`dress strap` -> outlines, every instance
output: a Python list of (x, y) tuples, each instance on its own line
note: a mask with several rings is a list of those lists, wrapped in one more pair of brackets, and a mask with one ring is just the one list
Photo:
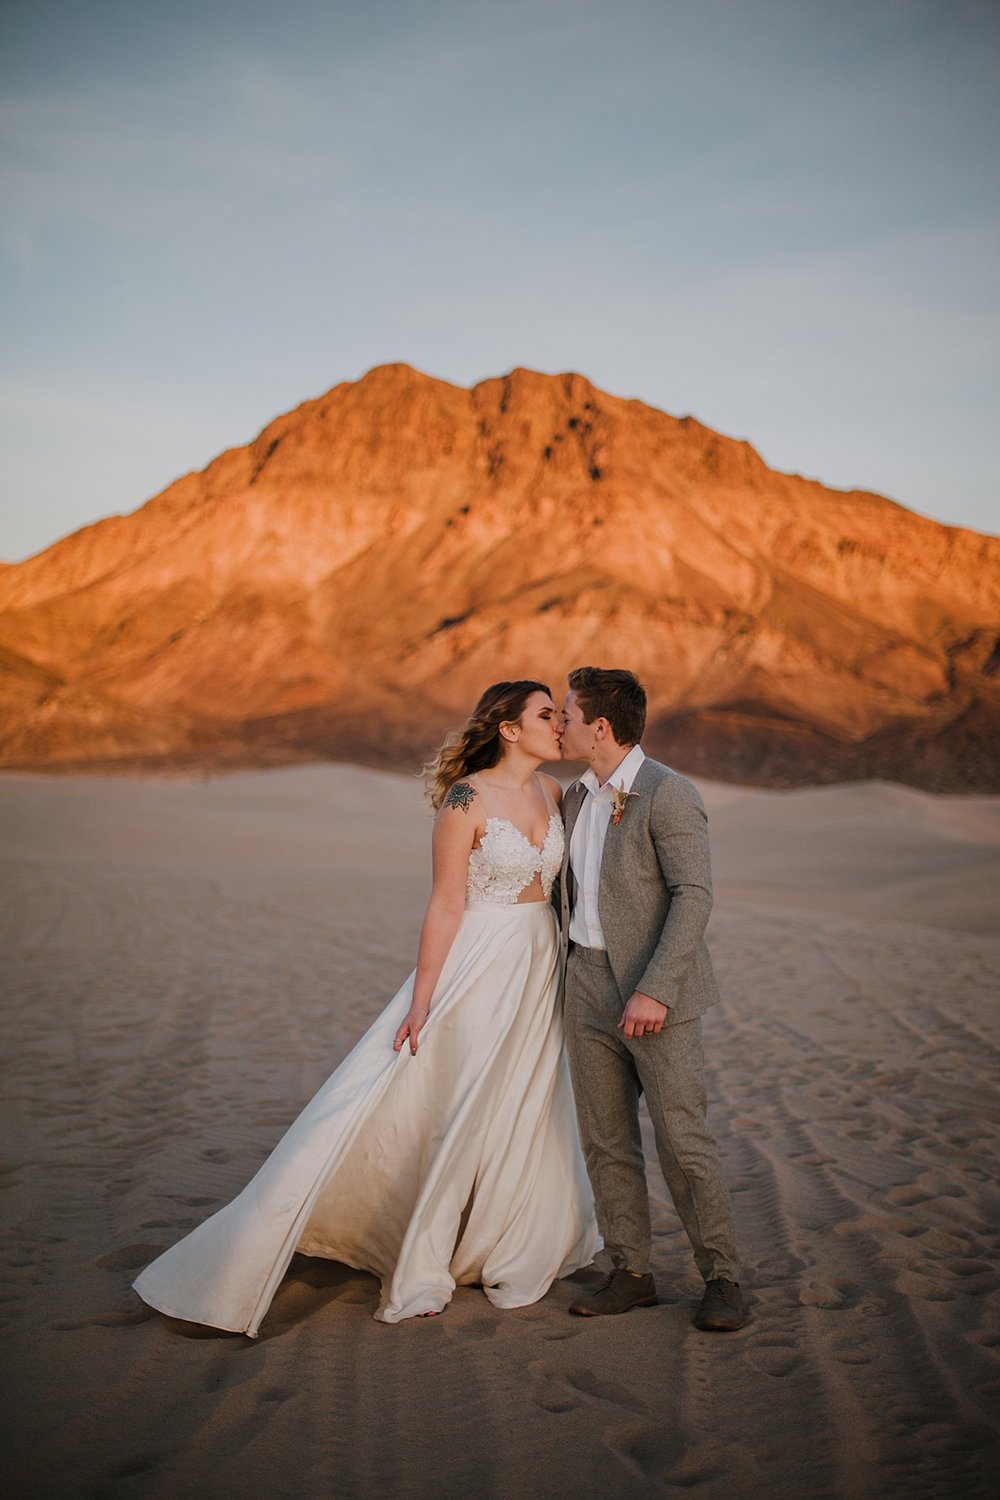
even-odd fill
[(558, 809), (544, 777), (536, 772), (536, 776), (546, 804), (550, 816), (558, 814)]

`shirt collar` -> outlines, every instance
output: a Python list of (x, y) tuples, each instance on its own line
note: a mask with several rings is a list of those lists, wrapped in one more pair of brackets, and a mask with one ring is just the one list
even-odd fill
[(603, 790), (608, 790), (608, 795), (613, 788), (630, 791), (640, 768), (646, 758), (640, 746), (635, 744), (602, 788), (595, 772), (591, 767), (579, 778), (580, 783), (591, 795), (597, 795)]

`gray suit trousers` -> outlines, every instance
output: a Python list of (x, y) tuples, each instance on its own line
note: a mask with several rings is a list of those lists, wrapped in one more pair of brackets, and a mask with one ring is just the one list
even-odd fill
[(566, 1039), (585, 1158), (595, 1197), (599, 1227), (615, 1267), (648, 1272), (651, 1243), (650, 1213), (637, 1111), (640, 1093), (645, 1093), (663, 1176), (693, 1248), (696, 1263), (705, 1281), (718, 1276), (740, 1279), (730, 1203), (715, 1139), (707, 1125), (701, 1017), (664, 1027), (659, 1035), (626, 1040), (617, 1026), (624, 1004), (605, 953), (574, 946), (569, 953), (565, 990)]

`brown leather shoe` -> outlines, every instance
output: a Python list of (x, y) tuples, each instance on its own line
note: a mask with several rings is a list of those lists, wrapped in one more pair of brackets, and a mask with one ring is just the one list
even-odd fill
[(742, 1295), (738, 1283), (723, 1277), (708, 1280), (699, 1309), (694, 1319), (694, 1326), (703, 1331), (738, 1331), (743, 1325)]
[(608, 1273), (592, 1294), (571, 1305), (569, 1311), (574, 1314), (584, 1316), (600, 1316), (624, 1313), (633, 1307), (655, 1305), (657, 1298), (652, 1274), (634, 1275), (626, 1270), (617, 1269)]

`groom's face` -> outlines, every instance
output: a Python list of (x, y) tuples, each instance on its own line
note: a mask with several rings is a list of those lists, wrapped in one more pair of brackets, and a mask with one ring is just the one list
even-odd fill
[(594, 744), (593, 727), (584, 721), (583, 712), (574, 694), (571, 690), (566, 697), (560, 715), (559, 731), (561, 754), (567, 760), (588, 760)]

